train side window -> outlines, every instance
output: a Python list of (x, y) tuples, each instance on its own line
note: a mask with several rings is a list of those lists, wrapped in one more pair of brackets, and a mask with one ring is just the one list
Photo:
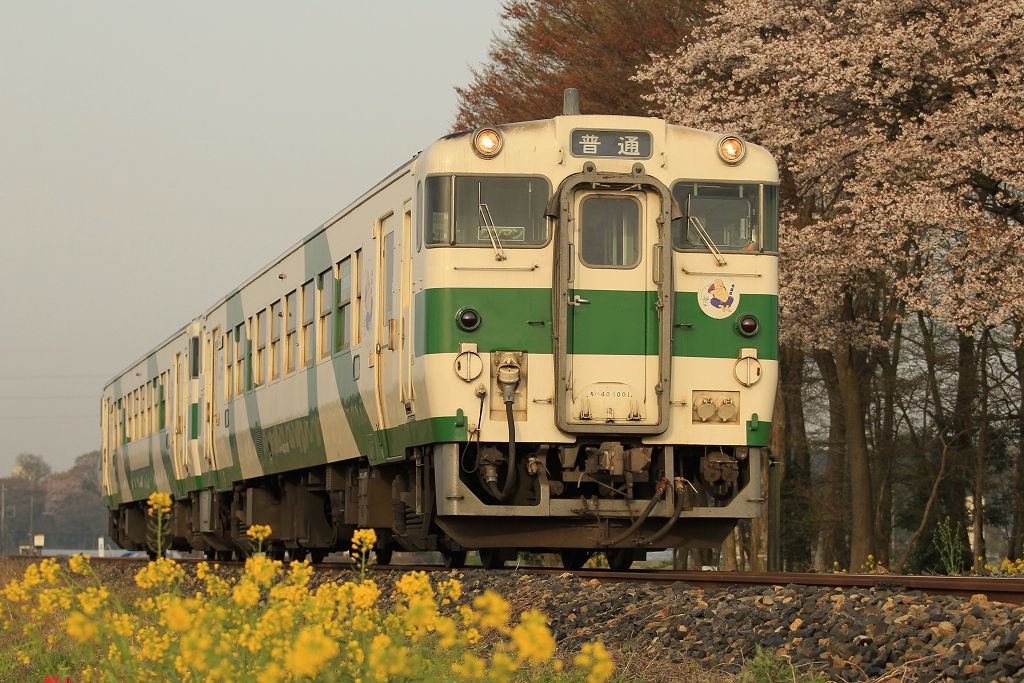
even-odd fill
[(762, 218), (762, 242), (764, 250), (770, 252), (778, 252), (778, 238), (779, 190), (778, 186), (764, 185), (762, 189), (763, 205)]
[(451, 244), (451, 216), (453, 196), (452, 176), (436, 176), (426, 178), (423, 214), (424, 232), (424, 241), (428, 244)]
[(421, 181), (417, 183), (417, 194), (418, 198), (417, 207), (420, 214), (416, 223), (416, 248), (417, 252), (421, 251), (423, 243), (423, 223), (422, 216), (426, 213), (423, 209), (423, 201), (424, 197), (423, 192), (423, 183)]
[(318, 327), (317, 335), (319, 342), (318, 359), (322, 359), (330, 356), (333, 350), (333, 344), (332, 313), (334, 308), (335, 290), (334, 268), (321, 273), (318, 277), (319, 304)]
[(223, 372), (224, 398), (225, 402), (229, 401), (232, 397), (233, 393), (233, 364), (232, 360), (233, 338), (233, 330), (229, 329), (224, 336), (223, 353), (218, 354), (218, 362), (221, 366), (219, 369)]
[(158, 379), (155, 378), (149, 382), (150, 394), (149, 410), (150, 414), (149, 419), (149, 433), (152, 435), (158, 432), (159, 393), (158, 390)]
[(245, 323), (238, 325), (235, 329), (234, 369), (235, 395), (239, 396), (243, 393), (245, 385), (245, 379), (244, 366), (246, 339), (245, 332)]
[(302, 285), (302, 327), (301, 331), (302, 353), (302, 366), (304, 367), (312, 364), (315, 357), (315, 332), (314, 323), (316, 310), (315, 287), (315, 280), (310, 280)]
[(166, 427), (166, 403), (167, 381), (167, 372), (165, 371), (159, 375), (158, 396), (158, 419), (157, 427), (158, 431), (163, 431)]
[(267, 310), (265, 309), (258, 312), (255, 318), (255, 323), (256, 353), (253, 371), (253, 382), (256, 387), (260, 386), (264, 384), (266, 376), (266, 353), (267, 331)]
[(298, 354), (299, 350), (297, 334), (297, 321), (300, 314), (298, 307), (298, 292), (294, 290), (285, 297), (285, 317), (286, 321), (285, 328), (285, 375), (296, 370), (298, 363)]
[(337, 307), (337, 313), (335, 347), (335, 352), (348, 348), (351, 344), (351, 336), (352, 328), (349, 316), (351, 307), (352, 285), (352, 257), (347, 257), (338, 264)]
[(361, 340), (361, 326), (360, 324), (362, 312), (362, 275), (361, 270), (362, 260), (362, 250), (358, 249), (353, 253), (352, 262), (352, 281), (353, 303), (351, 315), (351, 345), (355, 346), (359, 344)]
[(275, 380), (281, 376), (281, 337), (283, 317), (282, 302), (279, 300), (270, 305), (270, 315), (271, 337), (269, 366), (270, 364), (270, 380)]
[(190, 355), (190, 374), (193, 379), (198, 378), (201, 371), (201, 363), (199, 337), (197, 336), (191, 337), (189, 353)]

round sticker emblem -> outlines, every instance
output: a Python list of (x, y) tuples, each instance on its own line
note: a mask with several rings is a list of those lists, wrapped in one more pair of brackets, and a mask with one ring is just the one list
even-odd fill
[(717, 319), (723, 319), (732, 315), (739, 303), (740, 295), (736, 288), (735, 282), (728, 277), (720, 276), (713, 276), (704, 280), (700, 286), (697, 293), (698, 302), (703, 312), (710, 317)]

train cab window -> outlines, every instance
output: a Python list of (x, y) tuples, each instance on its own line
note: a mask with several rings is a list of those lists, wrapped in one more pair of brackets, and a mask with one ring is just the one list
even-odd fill
[(549, 241), (549, 229), (545, 209), (549, 194), (548, 182), (541, 177), (461, 176), (439, 176), (426, 179), (424, 218), (424, 233), (426, 242), (433, 245), (470, 246), (508, 248), (542, 246)]
[(282, 304), (280, 300), (270, 305), (270, 321), (271, 335), (269, 366), (269, 380), (275, 380), (281, 376), (282, 361), (281, 358), (281, 337), (283, 317)]
[(631, 268), (637, 265), (640, 259), (640, 205), (633, 197), (589, 196), (583, 200), (580, 211), (580, 258), (587, 266), (610, 268)]
[(326, 358), (331, 354), (333, 345), (331, 320), (335, 294), (334, 272), (332, 268), (318, 275), (317, 288), (319, 292), (319, 307), (317, 336), (319, 341), (318, 359)]
[(338, 264), (337, 307), (336, 336), (335, 352), (348, 348), (352, 342), (352, 325), (350, 321), (352, 294), (352, 257), (348, 257)]
[(285, 346), (284, 350), (285, 362), (284, 374), (288, 374), (295, 371), (298, 365), (299, 348), (297, 330), (297, 322), (301, 312), (298, 307), (298, 292), (294, 290), (285, 297)]
[(761, 188), (760, 184), (692, 183), (677, 183), (673, 188), (673, 194), (685, 216), (672, 222), (674, 248), (682, 250), (708, 250), (711, 245), (720, 250), (745, 251), (761, 251)]

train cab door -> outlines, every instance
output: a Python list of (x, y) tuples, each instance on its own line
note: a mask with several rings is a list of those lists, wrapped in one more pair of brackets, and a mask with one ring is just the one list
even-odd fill
[(671, 333), (670, 288), (666, 275), (661, 225), (667, 225), (660, 192), (637, 185), (606, 188), (582, 184), (564, 194), (559, 233), (559, 270), (565, 280), (555, 291), (560, 342), (557, 357), (559, 383), (556, 399), (559, 427), (571, 433), (660, 433), (667, 427), (665, 398), (671, 360), (668, 341)]

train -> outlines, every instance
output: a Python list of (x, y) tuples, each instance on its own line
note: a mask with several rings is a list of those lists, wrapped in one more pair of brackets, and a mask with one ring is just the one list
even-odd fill
[(376, 530), (376, 562), (389, 563), (395, 551), (439, 551), (447, 566), (460, 567), (474, 550), (484, 567), (499, 567), (522, 551), (556, 553), (569, 569), (602, 552), (613, 569), (623, 569), (653, 550), (719, 546), (740, 520), (762, 516), (762, 477), (778, 379), (778, 169), (771, 153), (739, 136), (681, 127), (656, 118), (581, 113), (570, 92), (563, 114), (550, 119), (481, 127), (441, 137), (108, 382), (101, 396), (102, 483), (111, 539), (124, 549), (149, 550), (146, 500), (155, 491), (172, 495), (166, 547), (226, 560), (250, 551), (249, 527), (269, 524), (266, 552), (315, 562), (349, 547), (355, 529)]

